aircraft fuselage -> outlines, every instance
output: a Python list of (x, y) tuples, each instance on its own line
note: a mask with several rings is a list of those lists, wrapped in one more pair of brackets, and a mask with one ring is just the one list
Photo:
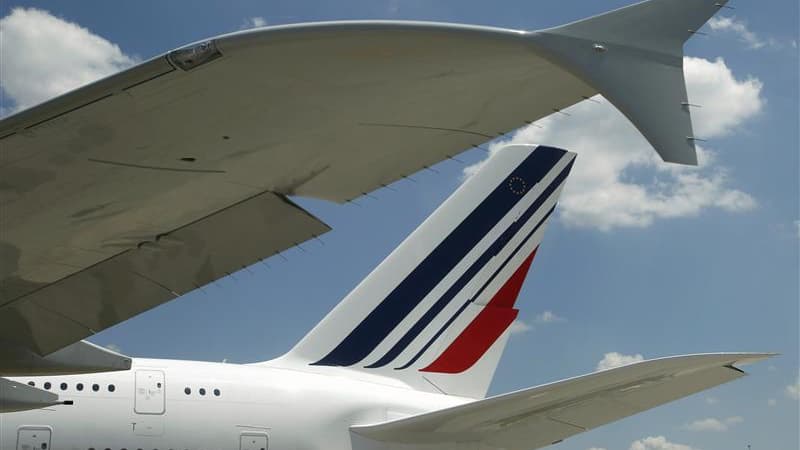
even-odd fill
[(131, 371), (75, 375), (13, 378), (18, 382), (29, 383), (58, 394), (60, 399), (73, 403), (0, 415), (0, 448), (21, 450), (74, 449), (117, 450), (268, 449), (352, 449), (350, 425), (375, 423), (467, 402), (470, 399), (422, 392), (374, 380), (359, 380), (264, 366), (149, 359), (135, 359)]

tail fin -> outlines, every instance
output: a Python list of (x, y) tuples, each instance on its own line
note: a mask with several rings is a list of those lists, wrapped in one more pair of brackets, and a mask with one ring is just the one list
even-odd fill
[(533, 33), (531, 37), (539, 53), (568, 70), (599, 91), (633, 123), (667, 162), (696, 165), (697, 161), (683, 70), (683, 44), (692, 36), (721, 8), (725, 6), (728, 0), (649, 0), (594, 17), (557, 27)]
[(343, 368), (398, 379), (419, 389), (430, 390), (432, 385), (442, 392), (479, 398), (485, 395), (508, 336), (508, 328), (517, 315), (514, 303), (541, 240), (545, 226), (572, 166), (575, 154), (545, 146), (511, 145), (497, 152), (343, 300), (335, 309), (281, 359), (295, 366), (302, 364), (308, 369)]

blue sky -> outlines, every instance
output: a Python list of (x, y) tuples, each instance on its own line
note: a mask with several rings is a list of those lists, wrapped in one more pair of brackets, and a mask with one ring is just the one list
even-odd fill
[[(783, 356), (748, 368), (753, 376), (571, 439), (554, 448), (581, 450), (592, 448), (619, 449), (716, 449), (798, 449), (798, 332), (800, 213), (798, 118), (798, 3), (792, 0), (730, 3), (737, 9), (721, 11), (722, 17), (687, 45), (687, 74), (692, 101), (699, 100), (705, 108), (695, 111), (696, 129), (704, 138), (701, 169), (680, 169), (659, 164), (644, 140), (605, 102), (576, 105), (570, 118), (544, 119), (542, 129), (527, 129), (504, 140), (556, 144), (580, 154), (556, 219), (551, 224), (519, 300), (521, 320), (501, 362), (491, 392), (500, 393), (593, 371), (607, 353), (649, 357), (712, 351), (777, 351)], [(334, 228), (332, 232), (299, 248), (228, 277), (96, 335), (92, 340), (136, 356), (240, 362), (266, 360), (284, 353), (460, 184), (468, 167), (485, 159), (485, 153), (471, 150), (460, 157), (464, 162), (446, 161), (413, 177), (416, 182), (402, 181), (344, 206), (298, 198), (299, 202)], [(625, 1), (564, 2), (515, 0), (496, 2), (417, 1), (267, 2), (2, 2), (2, 110), (6, 113), (186, 43), (262, 23), (270, 25), (319, 20), (385, 18), (445, 21), (530, 29), (556, 25), (629, 4)], [(34, 26), (51, 27), (55, 36), (73, 36), (75, 40), (36, 41), (24, 32)], [(105, 39), (90, 52), (76, 51), (92, 34)], [(30, 59), (36, 49), (49, 54), (46, 63)], [(78, 33), (66, 21), (87, 29)]]

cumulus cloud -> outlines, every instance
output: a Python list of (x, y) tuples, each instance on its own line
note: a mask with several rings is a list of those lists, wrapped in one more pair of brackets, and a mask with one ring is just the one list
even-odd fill
[(755, 33), (750, 30), (745, 22), (734, 17), (730, 16), (715, 16), (710, 19), (708, 23), (709, 27), (715, 31), (732, 33), (737, 36), (739, 40), (752, 49), (759, 49), (766, 46), (767, 42), (762, 39)]
[(522, 334), (526, 333), (532, 330), (533, 328), (532, 326), (518, 319), (514, 320), (509, 328), (510, 335)]
[(2, 60), (0, 67), (0, 86), (3, 96), (12, 100), (14, 105), (3, 105), (6, 113), (25, 108), (126, 68), (135, 63), (136, 59), (122, 52), (120, 47), (78, 25), (54, 16), (44, 10), (33, 8), (14, 8), (8, 15), (0, 19), (0, 53)]
[(548, 310), (536, 315), (535, 319), (534, 319), (536, 323), (544, 324), (551, 323), (564, 322), (567, 320), (564, 318), (559, 316)]
[(635, 441), (630, 445), (630, 450), (694, 450), (694, 448), (690, 446), (681, 444), (673, 443), (669, 441), (663, 436), (652, 436), (639, 440)]
[[(664, 164), (637, 130), (608, 101), (580, 103), (568, 109), (569, 116), (553, 115), (533, 125), (520, 129), (510, 140), (494, 142), (490, 147), (491, 152), (510, 143), (545, 143), (578, 152), (578, 159), (564, 190), (560, 207), (560, 218), (566, 225), (598, 229), (605, 231), (623, 227), (646, 227), (660, 219), (696, 216), (705, 210), (714, 208), (730, 212), (749, 211), (756, 207), (756, 200), (746, 193), (731, 187), (729, 171), (719, 164), (714, 150), (702, 147), (698, 148), (700, 168)], [(685, 70), (690, 101), (703, 107), (692, 109), (695, 134), (707, 139), (731, 135), (762, 110), (764, 103), (761, 95), (763, 84), (755, 78), (737, 79), (722, 59), (711, 60), (686, 57)], [(480, 167), (480, 163), (465, 169), (465, 176), (472, 174)]]
[[(763, 38), (756, 33), (750, 30), (746, 22), (733, 16), (715, 16), (709, 20), (708, 25), (714, 32), (730, 34), (734, 36), (749, 49), (756, 49), (770, 48), (777, 49), (784, 48), (785, 43), (773, 38)], [(793, 40), (788, 42), (789, 47), (796, 48), (796, 41)]]
[(706, 401), (707, 404), (712, 405), (716, 404), (720, 401), (715, 397), (706, 397), (705, 401)]
[(800, 373), (798, 377), (794, 383), (786, 386), (785, 391), (786, 396), (792, 399), (796, 400), (800, 400)]
[(645, 360), (641, 354), (627, 355), (616, 352), (605, 353), (603, 358), (598, 363), (596, 367), (596, 371), (602, 371), (635, 363)]
[(743, 418), (739, 416), (724, 418), (725, 419), (708, 418), (696, 420), (686, 425), (686, 429), (690, 431), (703, 432), (724, 432), (729, 430), (732, 426), (743, 422)]
[(773, 407), (777, 405), (777, 400), (773, 398), (769, 398), (767, 401), (767, 405), (771, 407)]
[(240, 30), (263, 27), (267, 25), (267, 21), (263, 17), (259, 16), (245, 18), (240, 26)]

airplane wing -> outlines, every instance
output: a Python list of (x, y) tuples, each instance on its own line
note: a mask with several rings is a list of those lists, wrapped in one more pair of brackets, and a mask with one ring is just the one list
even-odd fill
[(460, 445), (475, 444), (482, 449), (536, 449), (556, 443), (568, 437), (741, 377), (746, 374), (733, 364), (747, 364), (766, 358), (771, 354), (702, 354), (650, 360), (498, 396), (441, 410), (379, 424), (351, 427), (351, 431), (363, 437), (389, 444), (423, 444), (432, 449), (447, 448), (456, 443)]
[[(601, 92), (627, 114), (667, 161), (695, 163), (681, 62), (683, 42), (725, 2), (653, 0), (565, 27), (534, 32), (434, 23), (400, 22), (339, 22), (282, 26), (225, 35), (178, 49), (0, 121), (0, 375), (27, 363), (13, 362), (47, 355), (136, 314), (328, 230), (326, 225), (287, 199), (295, 195), (345, 202)], [(659, 27), (621, 27), (619, 21), (658, 23)], [(634, 35), (653, 31), (661, 40), (636, 39)]]

